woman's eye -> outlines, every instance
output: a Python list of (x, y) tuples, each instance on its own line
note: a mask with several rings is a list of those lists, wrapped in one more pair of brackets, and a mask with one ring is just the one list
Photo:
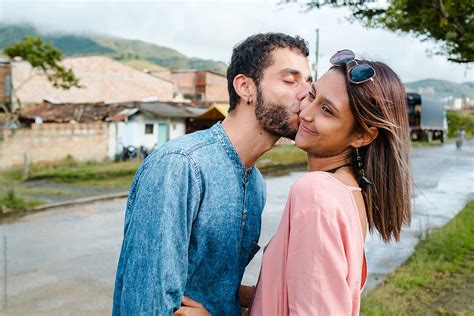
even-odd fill
[(311, 92), (308, 92), (308, 95), (310, 100), (314, 100), (315, 99), (315, 95)]
[(322, 106), (322, 111), (328, 114), (331, 114), (332, 116), (332, 114), (331, 110), (327, 107), (326, 106)]
[(288, 80), (284, 80), (284, 82), (290, 84), (294, 84), (295, 82), (296, 81)]

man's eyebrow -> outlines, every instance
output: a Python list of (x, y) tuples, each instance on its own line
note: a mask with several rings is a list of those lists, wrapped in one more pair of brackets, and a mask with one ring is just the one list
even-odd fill
[[(288, 73), (289, 74), (302, 76), (302, 73), (299, 71), (295, 69), (291, 68), (285, 68), (279, 71), (280, 74)], [(305, 79), (306, 82), (313, 82), (312, 77), (311, 75), (306, 78)]]
[(287, 73), (297, 75), (301, 75), (300, 71), (297, 70), (292, 68), (285, 68), (281, 70), (280, 69), (279, 73)]

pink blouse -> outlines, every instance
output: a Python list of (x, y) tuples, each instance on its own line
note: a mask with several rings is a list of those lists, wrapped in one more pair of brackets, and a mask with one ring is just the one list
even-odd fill
[(364, 251), (364, 240), (358, 211), (352, 191), (361, 189), (346, 185), (325, 172), (311, 172), (301, 177), (292, 185), (285, 210), (277, 232), (265, 249), (256, 293), (250, 315), (278, 316), (291, 315), (342, 315), (359, 315), (361, 292), (367, 277), (367, 270)]

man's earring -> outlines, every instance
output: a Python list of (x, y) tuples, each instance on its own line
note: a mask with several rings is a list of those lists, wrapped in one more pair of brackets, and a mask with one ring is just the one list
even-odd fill
[(251, 102), (250, 99), (247, 99), (246, 104), (249, 105), (250, 105)]

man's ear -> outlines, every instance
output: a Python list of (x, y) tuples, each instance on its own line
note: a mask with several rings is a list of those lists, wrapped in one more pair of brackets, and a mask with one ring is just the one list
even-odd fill
[(234, 78), (233, 83), (234, 88), (239, 97), (246, 102), (248, 100), (253, 101), (253, 98), (256, 90), (255, 85), (252, 79), (242, 74), (239, 74)]
[(365, 130), (361, 132), (359, 132), (356, 138), (351, 144), (354, 148), (361, 147), (368, 145), (377, 138), (378, 134), (378, 128), (374, 127), (370, 127), (367, 131)]

